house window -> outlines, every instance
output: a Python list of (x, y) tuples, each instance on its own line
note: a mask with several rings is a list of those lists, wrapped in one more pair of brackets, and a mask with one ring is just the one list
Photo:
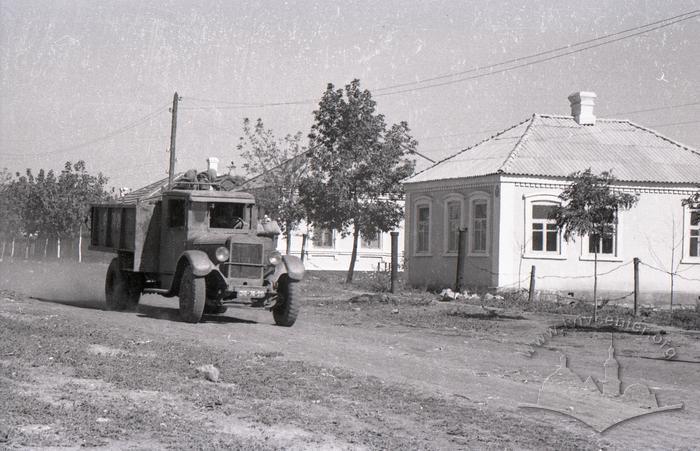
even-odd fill
[(689, 220), (687, 236), (688, 236), (688, 257), (700, 258), (700, 209), (689, 209)]
[(614, 233), (607, 235), (605, 235), (601, 238), (599, 235), (595, 234), (589, 237), (589, 248), (588, 250), (590, 254), (596, 253), (606, 255), (615, 255), (615, 237)]
[(471, 243), (470, 252), (476, 254), (487, 254), (488, 223), (488, 202), (484, 199), (479, 199), (471, 201), (471, 224), (472, 228), (471, 239)]
[(446, 253), (458, 253), (459, 237), (459, 231), (461, 224), (461, 210), (462, 202), (458, 200), (455, 200), (446, 202)]
[(416, 208), (416, 253), (428, 253), (430, 250), (430, 205), (418, 205)]
[(361, 243), (361, 247), (367, 249), (380, 249), (382, 248), (381, 239), (381, 233), (378, 233), (374, 239), (368, 239), (364, 237), (362, 237)]
[(532, 210), (531, 231), (531, 248), (533, 252), (538, 252), (559, 253), (559, 231), (554, 219), (550, 219), (553, 215), (556, 207), (555, 205), (537, 204), (531, 206)]
[(588, 237), (588, 253), (593, 254), (597, 253), (604, 256), (615, 256), (617, 253), (617, 239), (616, 241), (617, 228), (612, 223), (609, 227), (611, 228), (611, 232), (602, 236), (594, 234)]
[(332, 229), (324, 228), (316, 228), (313, 233), (312, 244), (317, 248), (329, 248), (329, 249), (334, 247), (334, 234)]

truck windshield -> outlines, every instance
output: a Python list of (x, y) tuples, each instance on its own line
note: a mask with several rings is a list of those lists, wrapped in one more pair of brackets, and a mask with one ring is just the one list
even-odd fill
[(208, 202), (209, 216), (209, 228), (216, 228), (241, 229), (246, 225), (245, 218), (245, 204), (216, 202)]

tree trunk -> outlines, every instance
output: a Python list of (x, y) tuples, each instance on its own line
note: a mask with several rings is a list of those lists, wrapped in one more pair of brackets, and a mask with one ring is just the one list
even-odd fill
[(15, 247), (15, 240), (13, 237), (11, 244), (11, 259), (14, 259)]
[(7, 241), (3, 240), (2, 245), (2, 250), (0, 254), (0, 261), (2, 261), (4, 257), (4, 255), (6, 244), (6, 242)]
[(594, 307), (594, 311), (593, 318), (594, 324), (597, 324), (597, 263), (598, 249), (598, 245), (596, 242), (594, 257), (594, 286), (593, 293)]
[(47, 237), (45, 240), (44, 253), (43, 257), (45, 261), (47, 257), (48, 247), (49, 238)]
[(82, 261), (82, 222), (79, 227), (78, 247), (78, 262), (81, 263)]
[(291, 253), (291, 233), (292, 225), (291, 221), (287, 221), (285, 224), (286, 249), (285, 253), (288, 255)]
[(353, 279), (354, 269), (357, 256), (357, 251), (359, 235), (359, 225), (354, 221), (353, 236), (353, 244), (351, 257), (350, 264), (346, 279), (346, 283), (351, 283)]
[(61, 256), (61, 239), (59, 238), (57, 238), (57, 259), (60, 260)]

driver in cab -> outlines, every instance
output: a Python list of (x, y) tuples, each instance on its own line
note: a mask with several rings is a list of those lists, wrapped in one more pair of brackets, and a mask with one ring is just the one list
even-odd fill
[(210, 221), (210, 228), (227, 228), (232, 229), (244, 227), (244, 221), (242, 217), (243, 210), (243, 206), (241, 205), (226, 203), (211, 203), (209, 207)]

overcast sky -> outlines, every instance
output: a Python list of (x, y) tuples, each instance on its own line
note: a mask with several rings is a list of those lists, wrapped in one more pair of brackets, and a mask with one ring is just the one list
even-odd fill
[[(544, 1), (261, 1), (56, 1), (0, 0), (0, 166), (14, 170), (62, 167), (62, 162), (85, 159), (91, 171), (103, 171), (115, 186), (138, 187), (166, 175), (170, 128), (169, 104), (176, 89), (181, 96), (177, 139), (178, 171), (193, 167), (203, 169), (206, 156), (218, 156), (224, 163), (237, 159), (235, 149), (244, 117), (260, 118), (279, 135), (309, 130), (314, 109), (328, 82), (341, 86), (356, 77), (375, 94), (379, 109), (392, 122), (407, 120), (423, 153), (436, 159), (459, 150), (536, 113), (569, 114), (568, 94), (586, 89), (597, 93), (597, 116), (627, 118), (695, 148), (700, 147), (700, 64), (700, 18), (696, 17), (631, 38), (500, 73), (484, 75), (484, 70), (396, 88), (394, 94), (383, 88), (466, 71), (589, 40), (700, 9), (700, 1)], [(492, 68), (494, 72), (530, 60)], [(280, 104), (254, 107), (235, 104)]]

